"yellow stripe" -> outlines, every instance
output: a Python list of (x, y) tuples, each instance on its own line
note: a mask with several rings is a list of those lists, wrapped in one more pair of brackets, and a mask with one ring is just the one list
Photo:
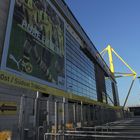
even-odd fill
[(54, 96), (59, 96), (75, 100), (82, 101), (86, 103), (98, 105), (108, 108), (117, 109), (121, 109), (121, 107), (116, 106), (118, 107), (111, 106), (107, 104), (99, 102), (96, 101), (86, 97), (75, 95), (66, 91), (51, 87), (47, 86), (48, 85), (43, 85), (32, 81), (26, 80), (15, 75), (4, 71), (0, 71), (0, 82), (11, 85), (23, 88), (30, 89), (36, 91), (42, 92), (47, 94), (56, 95)]
[(0, 106), (4, 104), (8, 106), (17, 106), (16, 102), (3, 101), (0, 101)]
[(7, 111), (1, 112), (0, 110), (0, 115), (5, 116), (6, 115), (7, 116), (11, 115), (10, 116), (12, 115), (13, 116), (14, 114), (15, 116), (17, 111)]

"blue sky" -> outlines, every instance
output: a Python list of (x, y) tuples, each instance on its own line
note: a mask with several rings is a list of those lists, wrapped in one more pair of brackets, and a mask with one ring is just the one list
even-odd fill
[[(84, 29), (98, 50), (100, 51), (103, 50), (109, 43), (114, 48), (119, 55), (123, 57), (123, 58), (138, 74), (139, 76), (140, 72), (140, 18), (140, 0), (65, 0), (68, 5), (81, 25)], [(119, 94), (121, 104), (123, 104), (129, 87), (131, 83), (131, 78), (123, 78), (117, 80), (118, 84)], [(128, 105), (140, 105), (140, 84), (139, 80), (136, 80), (127, 104)], [(115, 63), (115, 70), (121, 72), (129, 72), (129, 70), (123, 66), (121, 62), (116, 58), (114, 59)]]

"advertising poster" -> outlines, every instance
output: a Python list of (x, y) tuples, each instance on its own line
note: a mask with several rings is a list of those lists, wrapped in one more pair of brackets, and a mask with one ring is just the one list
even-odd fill
[(6, 63), (6, 68), (11, 71), (17, 74), (21, 74), (26, 77), (30, 77), (30, 80), (34, 80), (45, 83), (50, 83), (57, 86), (64, 87), (65, 85), (65, 60), (64, 37), (64, 22), (63, 20), (52, 6), (45, 0), (15, 0), (11, 31), (10, 34), (9, 45), (7, 50)]

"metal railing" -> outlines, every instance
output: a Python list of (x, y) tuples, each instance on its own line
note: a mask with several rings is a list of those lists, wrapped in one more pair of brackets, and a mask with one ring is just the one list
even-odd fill
[(64, 136), (62, 137), (67, 140), (68, 139), (73, 140), (73, 138), (79, 140), (83, 138), (87, 138), (91, 139), (93, 138), (98, 139), (102, 138), (107, 139), (113, 139), (118, 140), (122, 139), (129, 140), (129, 139), (131, 140), (135, 139), (139, 140), (140, 138), (140, 118), (133, 118), (131, 119), (124, 120), (108, 123), (106, 124), (101, 126), (91, 127), (82, 127), (81, 130), (76, 130), (72, 131), (68, 130), (64, 131), (60, 131), (60, 130), (56, 133), (45, 133), (44, 136), (44, 140), (52, 140), (50, 139), (55, 138), (55, 140), (59, 140), (63, 139), (60, 137)]

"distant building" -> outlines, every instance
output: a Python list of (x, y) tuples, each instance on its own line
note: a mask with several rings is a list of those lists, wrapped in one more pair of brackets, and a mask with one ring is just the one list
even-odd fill
[(133, 107), (129, 107), (129, 111), (133, 113), (135, 117), (136, 116), (140, 116), (140, 106), (131, 106)]

